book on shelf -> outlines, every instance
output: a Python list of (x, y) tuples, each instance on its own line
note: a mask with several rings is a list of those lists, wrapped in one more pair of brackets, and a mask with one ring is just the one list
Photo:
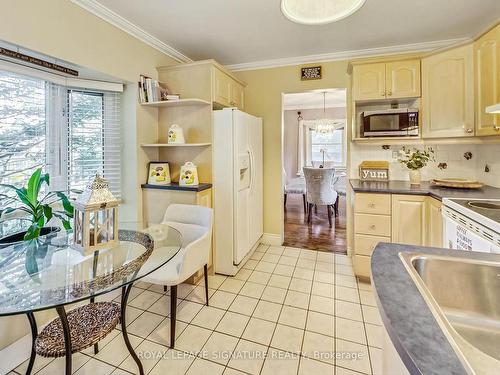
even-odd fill
[(146, 76), (141, 75), (138, 83), (139, 97), (140, 102), (143, 103), (155, 102), (167, 100), (173, 100), (167, 97), (172, 96), (179, 100), (179, 95), (173, 95), (169, 94), (168, 88), (165, 84)]
[(178, 100), (180, 99), (180, 95), (176, 94), (169, 94), (165, 96), (165, 100)]

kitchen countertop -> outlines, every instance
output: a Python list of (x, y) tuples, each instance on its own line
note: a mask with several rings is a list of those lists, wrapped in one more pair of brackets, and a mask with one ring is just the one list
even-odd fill
[(411, 375), (463, 375), (467, 374), (458, 357), (436, 320), (399, 256), (399, 252), (413, 252), (458, 257), (479, 259), (498, 260), (498, 256), (486, 253), (470, 252), (386, 243), (380, 243), (374, 250), (371, 261), (372, 281), (380, 313), (386, 329), (400, 357)]
[(478, 189), (465, 189), (447, 188), (434, 186), (429, 182), (423, 182), (418, 186), (410, 185), (409, 181), (396, 180), (386, 181), (362, 181), (358, 179), (350, 179), (349, 181), (351, 186), (355, 192), (362, 192), (379, 193), (411, 195), (428, 195), (439, 200), (446, 198), (462, 198), (485, 199), (500, 199), (500, 188), (496, 188), (491, 186), (486, 185), (482, 188)]

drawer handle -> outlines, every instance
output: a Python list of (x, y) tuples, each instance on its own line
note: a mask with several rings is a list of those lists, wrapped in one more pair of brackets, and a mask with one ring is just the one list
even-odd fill
[(371, 208), (375, 208), (375, 203), (372, 202), (371, 204), (370, 202), (368, 206)]
[(370, 225), (370, 228), (373, 230), (377, 229), (376, 228), (376, 226), (377, 225), (374, 224)]

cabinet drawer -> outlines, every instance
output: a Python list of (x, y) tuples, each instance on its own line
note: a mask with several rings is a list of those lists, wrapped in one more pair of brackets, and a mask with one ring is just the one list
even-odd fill
[(391, 236), (391, 216), (382, 215), (360, 214), (355, 214), (355, 234), (364, 234), (380, 236), (389, 237)]
[(361, 255), (371, 256), (374, 249), (379, 242), (391, 242), (391, 237), (375, 236), (359, 234), (355, 234), (355, 253)]
[(371, 271), (370, 267), (371, 261), (371, 257), (367, 256), (359, 255), (355, 255), (354, 258), (354, 271), (356, 276), (361, 277), (370, 278), (371, 276)]
[(355, 195), (355, 212), (358, 213), (376, 214), (387, 215), (391, 214), (391, 194), (379, 194), (363, 193), (359, 193)]

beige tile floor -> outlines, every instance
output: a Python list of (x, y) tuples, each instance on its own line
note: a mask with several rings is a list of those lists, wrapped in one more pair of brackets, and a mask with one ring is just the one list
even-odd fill
[[(209, 276), (210, 307), (204, 306), (204, 286), (183, 284), (179, 288), (176, 350), (168, 349), (170, 327), (169, 314), (169, 298), (161, 286), (139, 283), (132, 290), (127, 315), (129, 336), (148, 374), (191, 375), (243, 374), (262, 375), (333, 375), (380, 374), (382, 325), (370, 285), (358, 282), (354, 277), (350, 257), (303, 249), (260, 245), (252, 257), (235, 277)], [(79, 375), (136, 374), (137, 369), (125, 346), (119, 330), (114, 330), (100, 345), (100, 352), (94, 356), (91, 349), (73, 356), (74, 373)], [(34, 374), (64, 374), (64, 359), (53, 360), (37, 357)], [(12, 372), (23, 374), (26, 367), (25, 362)]]

